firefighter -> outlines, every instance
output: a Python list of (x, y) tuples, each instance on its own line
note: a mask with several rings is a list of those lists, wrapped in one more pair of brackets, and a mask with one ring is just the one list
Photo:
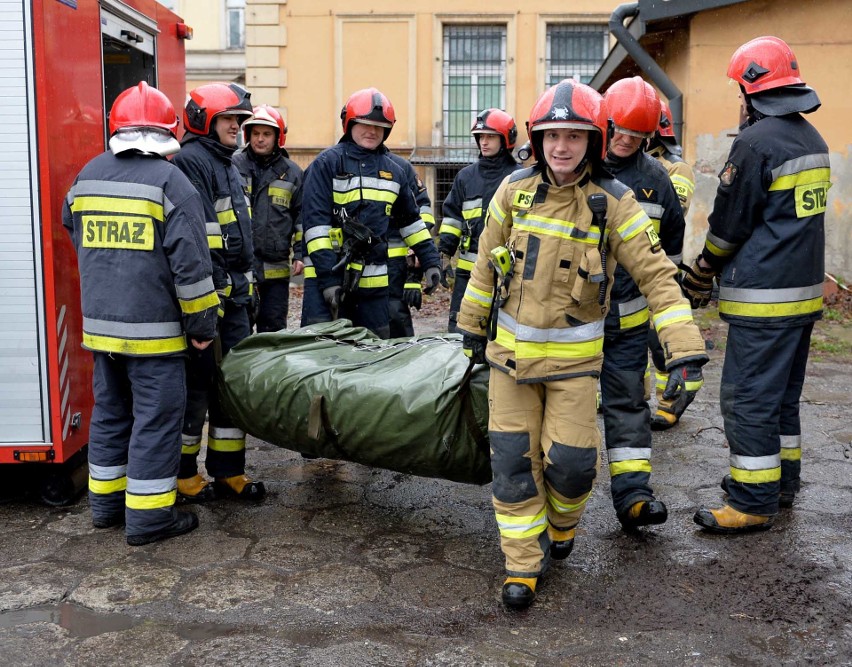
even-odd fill
[[(650, 484), (652, 443), (649, 408), (645, 396), (644, 378), (648, 367), (648, 337), (650, 316), (647, 302), (626, 266), (619, 264), (615, 271), (610, 307), (606, 320), (601, 377), (602, 408), (613, 504), (618, 518), (625, 530), (662, 523), (668, 518), (665, 503), (656, 499)], [(622, 183), (632, 189), (635, 197), (650, 219), (659, 244), (657, 250), (676, 267), (681, 263), (685, 224), (680, 203), (665, 169), (643, 150), (643, 143), (654, 134), (659, 122), (659, 100), (652, 86), (637, 76), (616, 81), (605, 93), (604, 101), (613, 129), (605, 162), (606, 169)], [(698, 390), (699, 385), (690, 385), (678, 399), (680, 405)]]
[[(288, 129), (280, 113), (271, 106), (261, 105), (254, 108), (253, 113), (241, 126), (246, 148), (234, 154), (233, 162), (242, 176), (251, 201), (252, 235), (255, 259), (254, 266), (259, 302), (259, 307), (256, 319), (256, 330), (260, 333), (286, 329), (289, 303), (290, 275), (301, 275), (303, 269), (300, 219), (303, 173), (300, 167), (290, 159), (285, 147)], [(290, 262), (291, 247), (293, 252), (292, 272)]]
[(424, 269), (428, 295), (436, 288), (440, 279), (439, 257), (407, 182), (405, 172), (389, 156), (385, 143), (395, 122), (393, 107), (387, 97), (374, 87), (353, 92), (341, 112), (343, 135), (338, 144), (322, 152), (306, 170), (303, 203), (303, 221), (306, 264), (302, 319), (303, 326), (344, 317), (384, 338), (390, 336), (388, 294), (388, 227), (397, 226), (407, 247), (412, 248)]
[(498, 188), (490, 202), (476, 260), (462, 303), (458, 322), (465, 350), (474, 363), (490, 363), (489, 413), (493, 500), (508, 575), (502, 589), (502, 601), (511, 608), (524, 608), (533, 602), (537, 580), (549, 558), (565, 559), (573, 548), (575, 531), (593, 487), (599, 460), (600, 433), (596, 424), (595, 386), (601, 367), (605, 316), (616, 263), (627, 268), (652, 306), (671, 372), (668, 397), (683, 393), (686, 382), (699, 382), (706, 358), (703, 341), (675, 280), (676, 268), (662, 251), (652, 223), (629, 189), (601, 170), (606, 150), (606, 116), (599, 93), (585, 85), (567, 79), (545, 91), (533, 106), (527, 126), (536, 162), (533, 167), (512, 173)]
[(186, 395), (185, 349), (205, 350), (215, 336), (217, 300), (210, 258), (205, 248), (204, 215), (200, 197), (184, 175), (164, 158), (181, 149), (175, 135), (179, 121), (166, 95), (142, 82), (118, 95), (109, 114), (109, 150), (90, 161), (78, 175), (64, 203), (62, 218), (78, 254), (83, 318), (83, 347), (94, 352), (94, 403), (89, 438), (89, 496), (94, 526), (101, 529), (126, 523), (127, 544), (137, 546), (189, 532), (199, 526), (195, 514), (175, 511), (176, 485), (180, 453), (180, 434)]
[[(681, 204), (684, 220), (687, 215), (695, 187), (695, 179), (692, 167), (682, 159), (682, 149), (675, 137), (670, 109), (664, 101), (660, 100), (660, 119), (658, 128), (653, 137), (649, 140), (647, 152), (658, 160), (667, 171)], [(655, 380), (657, 407), (655, 412), (651, 417), (651, 430), (666, 430), (676, 425), (686, 408), (685, 404), (675, 405), (663, 399), (662, 394), (668, 380), (662, 349), (655, 331), (650, 327), (648, 343), (655, 369)]]
[[(459, 171), (442, 206), (443, 217), (439, 235), (439, 251), (442, 257), (442, 285), (449, 286), (449, 278), (455, 278), (451, 300), (448, 327), (450, 333), (456, 332), (459, 310), (478, 251), (478, 239), (484, 227), (484, 219), (492, 196), (505, 177), (520, 168), (512, 154), (517, 138), (517, 128), (514, 119), (507, 112), (491, 107), (478, 114), (471, 130), (479, 150), (479, 160)], [(452, 267), (452, 259), (458, 250), (459, 255), (455, 271)]]
[(722, 481), (729, 500), (719, 508), (700, 508), (693, 519), (706, 530), (720, 533), (738, 533), (769, 528), (780, 507), (791, 507), (799, 490), (802, 436), (799, 405), (814, 322), (822, 317), (824, 267), (826, 195), (830, 187), (829, 149), (817, 130), (801, 116), (819, 109), (818, 94), (803, 82), (796, 57), (788, 45), (778, 37), (766, 36), (749, 41), (734, 52), (726, 74), (740, 85), (741, 106), (747, 121), (734, 141), (722, 171), (703, 250), (684, 275), (683, 288), (695, 308), (708, 304), (715, 277), (719, 282), (719, 314), (729, 325), (721, 383), (720, 402), (730, 454), (730, 474)]
[[(398, 227), (389, 224), (388, 231), (389, 322), (391, 338), (410, 337), (414, 335), (414, 329), (410, 308), (420, 309), (422, 304), (422, 282), (423, 272), (413, 252), (404, 241)], [(388, 151), (387, 156), (397, 163), (406, 175), (406, 182), (414, 197), (420, 213), (420, 217), (430, 234), (435, 224), (430, 198), (426, 187), (417, 175), (409, 161)]]
[[(219, 361), (232, 347), (250, 335), (249, 308), (253, 304), (254, 281), (252, 268), (254, 259), (249, 203), (242, 185), (242, 178), (232, 162), (241, 123), (253, 113), (248, 91), (234, 83), (211, 83), (190, 91), (184, 110), (184, 134), (181, 152), (173, 161), (188, 177), (200, 194), (204, 206), (208, 242), (213, 263), (213, 281), (221, 300), (217, 345), (190, 355), (188, 375), (188, 398), (182, 436), (182, 451), (178, 490), (183, 499), (192, 502), (205, 502), (218, 496), (257, 500), (265, 496), (263, 482), (253, 481), (245, 475), (245, 432), (235, 427), (221, 406), (216, 389), (216, 368)], [(209, 413), (209, 421), (206, 470), (215, 479), (212, 485), (198, 472), (197, 456), (200, 449), (205, 418)]]

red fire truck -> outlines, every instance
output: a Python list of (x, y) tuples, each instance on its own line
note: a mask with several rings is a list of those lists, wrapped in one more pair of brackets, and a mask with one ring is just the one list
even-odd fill
[(23, 479), (47, 504), (65, 504), (73, 499), (86, 484), (86, 444), (92, 407), (91, 354), (81, 348), (81, 321), (78, 271), (73, 247), (61, 223), (62, 201), (76, 175), (86, 162), (106, 148), (109, 109), (119, 93), (143, 80), (165, 92), (179, 110), (185, 99), (185, 41), (192, 33), (177, 15), (153, 0), (0, 0), (0, 80), (3, 84), (3, 149), (0, 153), (0, 190), (4, 207), (0, 248), (0, 471), (8, 478)]

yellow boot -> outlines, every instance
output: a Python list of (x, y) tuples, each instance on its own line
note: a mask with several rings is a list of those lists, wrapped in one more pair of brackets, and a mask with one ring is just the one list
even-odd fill
[(713, 509), (702, 507), (694, 514), (694, 522), (709, 532), (724, 534), (736, 534), (748, 532), (767, 530), (773, 525), (774, 517), (749, 514), (739, 511), (729, 505), (725, 504), (721, 508)]
[(555, 560), (563, 560), (569, 556), (573, 548), (576, 529), (562, 530), (557, 529), (552, 526), (548, 526), (548, 534), (551, 540), (550, 549), (550, 555)]
[(206, 479), (197, 473), (195, 476), (187, 478), (177, 478), (177, 491), (181, 500), (193, 503), (201, 503), (213, 500), (215, 496), (213, 488)]
[(535, 598), (535, 590), (537, 582), (537, 578), (508, 577), (505, 581), (502, 590), (502, 601), (508, 607), (515, 610), (521, 610), (530, 606)]
[(229, 497), (247, 500), (260, 501), (265, 497), (265, 485), (261, 482), (253, 481), (244, 474), (234, 476), (225, 478), (216, 478), (214, 485), (216, 493), (218, 497)]

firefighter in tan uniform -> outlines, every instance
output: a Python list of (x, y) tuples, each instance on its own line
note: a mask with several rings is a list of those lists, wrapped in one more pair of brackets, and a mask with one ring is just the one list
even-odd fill
[(544, 92), (533, 107), (527, 126), (537, 164), (507, 176), (491, 200), (477, 257), (458, 317), (466, 351), (476, 363), (490, 363), (489, 420), (494, 504), (508, 576), (502, 588), (502, 601), (511, 608), (526, 608), (534, 599), (537, 580), (550, 557), (563, 560), (571, 552), (576, 528), (591, 492), (599, 463), (601, 436), (596, 423), (595, 388), (600, 369), (609, 290), (617, 261), (626, 267), (649, 302), (666, 352), (671, 378), (667, 395), (678, 396), (688, 381), (699, 380), (706, 358), (703, 341), (675, 279), (676, 269), (663, 252), (651, 222), (627, 187), (609, 177), (600, 169), (605, 152), (606, 118), (600, 94), (587, 86), (566, 80)]

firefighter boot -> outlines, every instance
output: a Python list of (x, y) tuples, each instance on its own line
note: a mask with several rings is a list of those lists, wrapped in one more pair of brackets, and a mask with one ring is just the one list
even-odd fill
[(264, 483), (253, 481), (244, 474), (234, 476), (225, 478), (217, 478), (214, 483), (215, 490), (217, 497), (226, 498), (235, 498), (244, 500), (259, 501), (265, 497), (266, 492)]
[[(779, 497), (779, 506), (786, 509), (791, 508), (795, 500), (796, 494), (800, 489), (800, 483), (797, 479), (795, 482), (782, 482)], [(725, 494), (730, 495), (729, 484), (733, 481), (731, 475), (729, 474), (723, 477), (720, 485)]]
[(207, 480), (203, 478), (200, 474), (187, 478), (177, 478), (177, 489), (179, 497), (182, 501), (192, 503), (201, 503), (210, 501), (215, 499), (215, 493), (213, 488)]
[(665, 523), (668, 515), (666, 505), (661, 501), (655, 500), (642, 500), (633, 504), (624, 512), (618, 513), (617, 517), (625, 531), (632, 531), (641, 526), (654, 525)]
[(508, 577), (505, 581), (502, 588), (502, 602), (509, 608), (515, 610), (522, 610), (530, 606), (535, 598), (535, 590), (537, 581), (536, 577), (529, 578), (513, 577)]
[(123, 512), (120, 514), (104, 517), (93, 517), (92, 522), (93, 527), (97, 529), (104, 529), (119, 526), (123, 526), (125, 523), (125, 516)]
[(196, 515), (189, 512), (177, 512), (174, 522), (170, 525), (164, 528), (154, 532), (135, 535), (128, 535), (126, 539), (128, 545), (133, 546), (141, 546), (165, 539), (178, 536), (192, 531), (198, 527), (199, 521)]
[(738, 511), (729, 505), (725, 504), (721, 508), (713, 509), (702, 507), (693, 515), (694, 522), (709, 532), (724, 534), (737, 534), (749, 532), (767, 530), (773, 525), (774, 517), (749, 514)]
[(548, 532), (551, 541), (550, 548), (550, 556), (555, 560), (564, 560), (569, 556), (574, 546), (575, 530), (574, 528), (567, 530), (559, 530), (549, 525)]

